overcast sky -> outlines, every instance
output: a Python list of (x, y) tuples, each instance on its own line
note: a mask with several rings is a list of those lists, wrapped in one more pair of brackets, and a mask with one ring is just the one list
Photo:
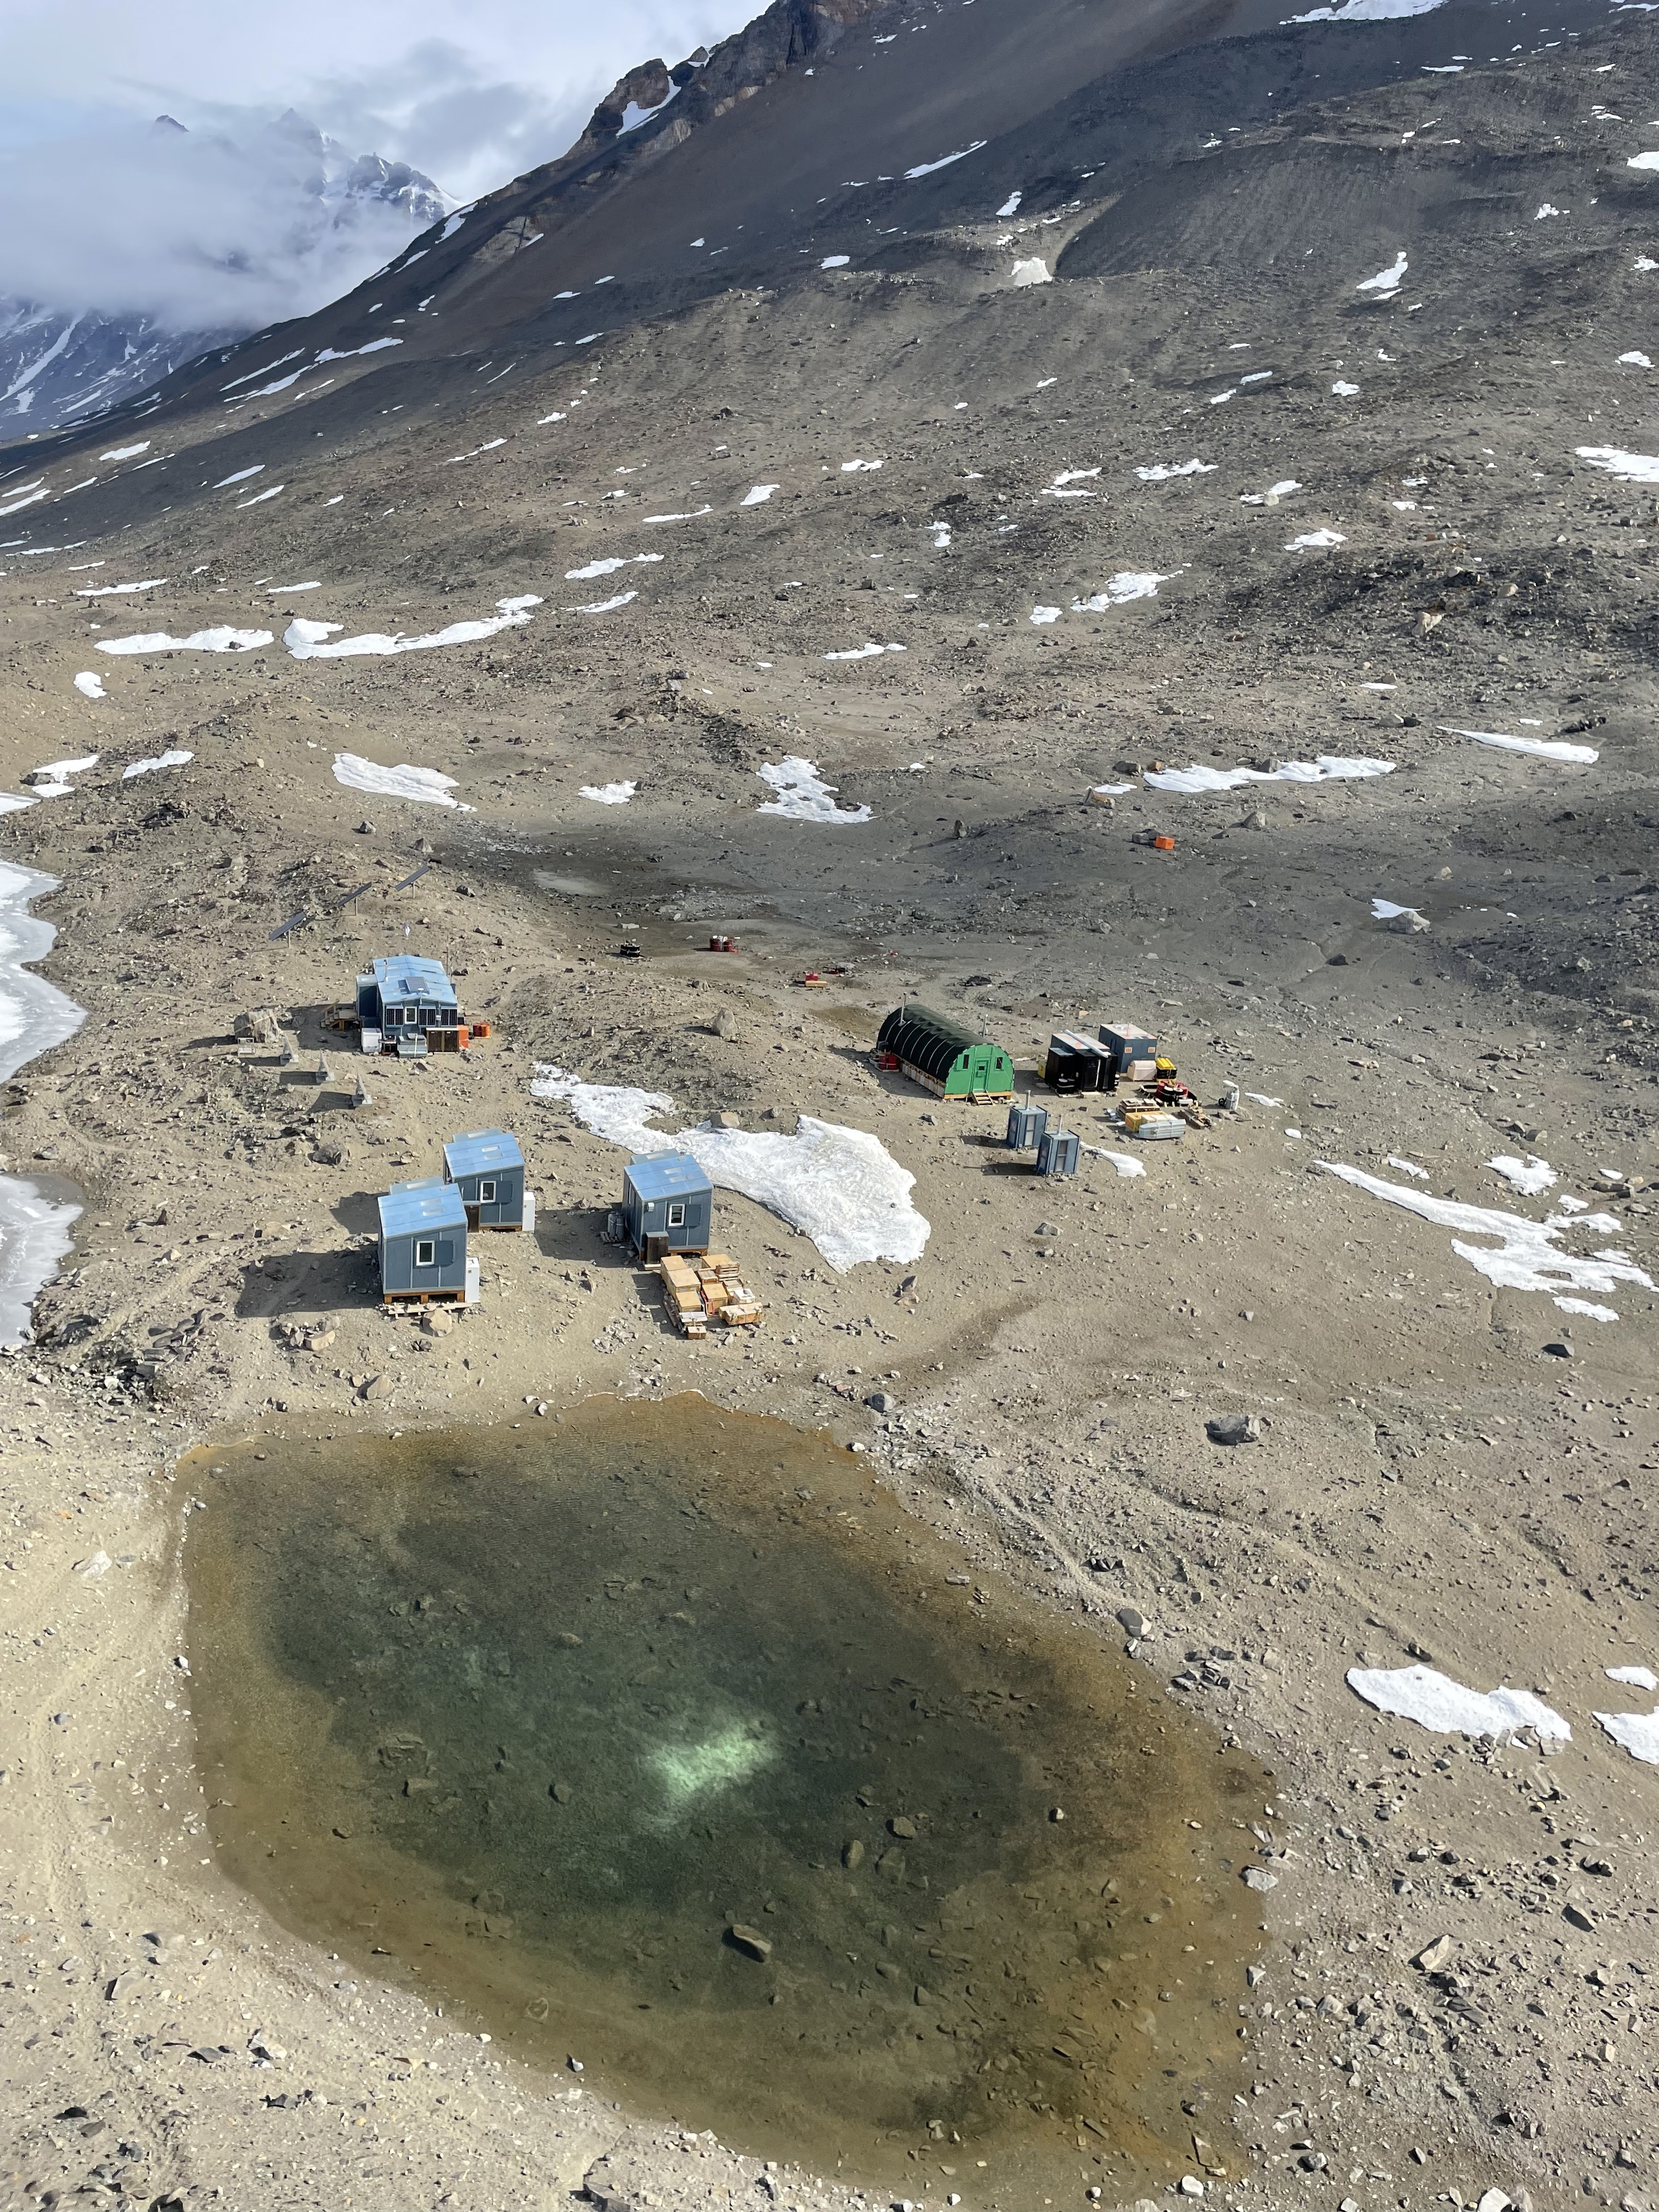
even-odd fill
[[(292, 137), (269, 126), (292, 106), (352, 156), (372, 152), (420, 169), (459, 204), (567, 150), (599, 99), (627, 69), (658, 55), (672, 64), (742, 26), (764, 0), (292, 0), (260, 11), (229, 0), (0, 0), (0, 294), (64, 314), (143, 315), (173, 333), (246, 331), (315, 309), (363, 278), (407, 240), (408, 221), (386, 209), (319, 198), (319, 165)], [(158, 113), (174, 117), (189, 136), (152, 130)]]
[[(765, 0), (473, 0), (465, 7), (434, 0), (291, 0), (259, 10), (229, 0), (0, 0), (0, 44), (6, 58), (0, 93), (0, 147), (84, 139), (111, 125), (170, 112), (192, 130), (217, 123), (240, 137), (241, 111), (264, 119), (293, 105), (358, 153), (371, 150), (413, 163), (463, 201), (565, 149), (601, 94), (632, 64), (659, 54), (669, 63), (741, 26)], [(0, 289), (7, 283), (0, 245)]]

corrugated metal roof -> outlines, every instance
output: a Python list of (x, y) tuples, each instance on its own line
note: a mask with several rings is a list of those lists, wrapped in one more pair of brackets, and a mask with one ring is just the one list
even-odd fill
[(465, 1206), (455, 1187), (437, 1178), (395, 1183), (391, 1191), (378, 1200), (382, 1237), (434, 1232), (446, 1229), (465, 1231), (467, 1224)]
[(373, 960), (368, 974), (378, 988), (383, 1002), (394, 1004), (403, 1000), (425, 1000), (447, 1006), (459, 1004), (454, 987), (440, 961), (412, 955), (402, 954)]
[(459, 1133), (443, 1146), (443, 1156), (450, 1177), (454, 1178), (522, 1167), (525, 1161), (517, 1139), (510, 1133), (495, 1128)]
[(878, 1049), (894, 1053), (903, 1061), (942, 1082), (960, 1054), (989, 1041), (960, 1023), (922, 1006), (912, 1004), (896, 1008), (884, 1018), (878, 1036)]
[(709, 1179), (693, 1158), (681, 1154), (664, 1154), (634, 1159), (624, 1170), (624, 1182), (645, 1200), (670, 1196), (677, 1197), (693, 1192), (713, 1192)]

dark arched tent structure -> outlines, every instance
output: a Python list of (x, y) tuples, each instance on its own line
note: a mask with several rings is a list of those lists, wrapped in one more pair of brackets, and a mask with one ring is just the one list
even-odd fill
[(1013, 1092), (1012, 1060), (1001, 1048), (959, 1023), (918, 1004), (897, 1007), (886, 1017), (878, 1035), (877, 1052), (892, 1056), (908, 1076), (939, 1097), (1006, 1097)]

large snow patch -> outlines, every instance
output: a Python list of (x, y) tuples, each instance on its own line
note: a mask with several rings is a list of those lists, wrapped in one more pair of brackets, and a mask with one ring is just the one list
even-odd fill
[(1396, 1669), (1349, 1669), (1345, 1679), (1357, 1695), (1382, 1711), (1413, 1720), (1432, 1732), (1508, 1739), (1524, 1728), (1534, 1729), (1540, 1740), (1571, 1741), (1571, 1729), (1565, 1719), (1533, 1693), (1501, 1686), (1486, 1694), (1468, 1688), (1435, 1669), (1419, 1664)]
[(672, 1097), (635, 1088), (591, 1085), (555, 1066), (538, 1063), (531, 1086), (532, 1097), (568, 1103), (578, 1120), (596, 1134), (640, 1156), (683, 1152), (695, 1159), (715, 1186), (746, 1195), (803, 1231), (838, 1273), (866, 1261), (913, 1261), (921, 1255), (931, 1226), (910, 1202), (915, 1178), (896, 1163), (878, 1139), (866, 1132), (802, 1115), (795, 1136), (693, 1127), (673, 1134), (648, 1126), (651, 1120), (674, 1112)]
[[(1545, 1292), (1566, 1311), (1591, 1312), (1581, 1300), (1566, 1301), (1561, 1294), (1573, 1291), (1612, 1293), (1620, 1285), (1654, 1289), (1652, 1279), (1623, 1254), (1609, 1249), (1582, 1256), (1560, 1250), (1558, 1240), (1570, 1229), (1601, 1236), (1616, 1233), (1620, 1224), (1612, 1214), (1574, 1212), (1569, 1200), (1540, 1222), (1508, 1212), (1440, 1199), (1387, 1181), (1346, 1164), (1322, 1161), (1319, 1167), (1372, 1195), (1411, 1212), (1439, 1226), (1495, 1241), (1492, 1245), (1474, 1245), (1454, 1238), (1451, 1249), (1498, 1287)], [(1607, 1317), (1608, 1309), (1601, 1309), (1595, 1317)]]

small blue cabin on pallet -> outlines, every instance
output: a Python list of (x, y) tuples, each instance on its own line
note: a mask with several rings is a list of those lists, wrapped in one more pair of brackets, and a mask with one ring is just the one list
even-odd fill
[(444, 1180), (459, 1193), (470, 1230), (491, 1229), (516, 1231), (534, 1227), (534, 1196), (526, 1191), (525, 1159), (516, 1138), (497, 1128), (461, 1133), (443, 1146)]
[(626, 1236), (647, 1265), (675, 1252), (707, 1252), (712, 1236), (712, 1183), (696, 1160), (688, 1155), (669, 1153), (634, 1159), (624, 1170), (622, 1213)]
[(439, 1178), (398, 1183), (379, 1200), (380, 1266), (383, 1297), (389, 1301), (475, 1303), (477, 1292), (478, 1266), (468, 1253), (468, 1222), (459, 1190)]
[(405, 1058), (425, 1057), (436, 1037), (439, 1048), (460, 1047), (463, 1026), (455, 988), (439, 961), (406, 954), (374, 960), (368, 971), (356, 978), (356, 1012), (361, 1025), (362, 1050), (367, 1054), (394, 1052)]

